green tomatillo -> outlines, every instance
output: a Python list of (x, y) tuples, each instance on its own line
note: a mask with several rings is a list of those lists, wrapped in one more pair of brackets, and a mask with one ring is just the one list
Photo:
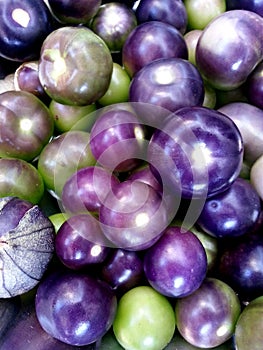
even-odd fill
[(90, 29), (86, 27), (77, 27), (65, 26), (54, 31), (48, 35), (43, 43), (40, 54), (39, 67), (39, 78), (42, 85), (46, 92), (50, 97), (58, 102), (71, 105), (88, 105), (98, 100), (107, 91), (111, 77), (113, 65), (112, 57), (110, 51), (104, 41)]

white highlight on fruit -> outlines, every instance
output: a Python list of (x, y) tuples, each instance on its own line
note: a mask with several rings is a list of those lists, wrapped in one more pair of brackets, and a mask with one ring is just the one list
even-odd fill
[(12, 11), (12, 19), (17, 23), (23, 27), (26, 28), (28, 25), (30, 21), (30, 17), (28, 13), (24, 10), (20, 8), (17, 8)]
[(86, 322), (82, 322), (84, 323), (80, 323), (76, 329), (75, 331), (76, 335), (80, 335), (79, 336), (87, 332), (87, 330), (89, 327), (88, 328), (88, 323)]
[(146, 213), (140, 213), (136, 216), (135, 220), (136, 226), (139, 227), (144, 226), (148, 224), (150, 220), (149, 215)]
[(173, 83), (174, 81), (174, 76), (173, 72), (168, 68), (170, 67), (157, 67), (155, 70), (154, 75), (155, 79), (154, 79), (158, 84), (163, 85), (168, 85)]
[(153, 345), (153, 338), (149, 336), (147, 337), (143, 340), (143, 345), (147, 348), (151, 348)]
[(91, 251), (91, 255), (94, 257), (100, 256), (98, 255), (101, 253), (102, 249), (102, 247), (98, 245), (96, 245), (92, 247)]
[(65, 62), (65, 61), (61, 56), (57, 56), (53, 64), (53, 72), (54, 80), (59, 77), (66, 73), (67, 68)]
[(227, 333), (228, 333), (228, 327), (227, 329), (226, 325), (223, 325), (217, 329), (216, 334), (218, 337), (222, 337), (223, 336)]
[[(191, 156), (191, 166), (195, 168), (195, 169), (199, 169), (201, 170), (206, 169), (206, 165), (207, 163), (208, 165), (211, 161), (211, 152), (204, 142), (199, 142), (194, 145), (193, 150)], [(204, 163), (204, 159), (205, 161), (206, 164), (205, 164)]]
[(20, 126), (21, 130), (26, 132), (31, 130), (32, 128), (32, 121), (28, 118), (24, 118), (20, 120)]
[(181, 277), (179, 277), (175, 279), (173, 285), (174, 283), (174, 287), (177, 289), (181, 288), (182, 287), (184, 283), (184, 279)]

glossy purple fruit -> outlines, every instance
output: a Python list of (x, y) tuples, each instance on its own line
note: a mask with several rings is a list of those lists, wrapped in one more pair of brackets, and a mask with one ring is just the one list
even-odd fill
[(221, 90), (232, 90), (242, 85), (253, 70), (262, 59), (263, 47), (263, 18), (259, 15), (253, 12), (244, 10), (227, 11), (218, 16), (207, 25), (199, 39), (196, 49), (196, 61), (198, 69), (204, 78), (214, 87)]
[(129, 250), (140, 250), (148, 248), (156, 242), (169, 222), (167, 210), (165, 203), (159, 193), (150, 186), (145, 183), (137, 181), (127, 181), (121, 183), (116, 187), (114, 193), (110, 191), (99, 211), (99, 219), (101, 223), (104, 234), (117, 248), (121, 248)]
[(48, 2), (52, 12), (59, 21), (65, 24), (72, 25), (83, 24), (87, 24), (92, 17), (97, 13), (102, 2), (101, 0), (80, 0), (76, 1), (66, 0), (48, 0)]
[(157, 0), (140, 0), (135, 12), (139, 23), (156, 20), (171, 24), (176, 28), (183, 34), (185, 33), (187, 26), (187, 14), (185, 6), (183, 1), (179, 0), (167, 0), (161, 2)]
[(134, 168), (138, 165), (138, 158), (143, 157), (144, 145), (144, 129), (134, 112), (126, 109), (126, 107), (122, 108), (122, 104), (117, 104), (104, 109), (103, 109), (92, 128), (90, 134), (90, 145), (91, 151), (98, 163), (109, 170), (128, 171)]
[(250, 103), (244, 102), (234, 102), (225, 104), (218, 109), (219, 112), (223, 113), (233, 120), (233, 121), (237, 126), (241, 134), (243, 140), (244, 146), (244, 162), (250, 166), (263, 154), (263, 110)]
[(112, 324), (116, 311), (117, 303), (116, 298), (111, 288), (104, 282), (102, 282), (86, 274), (80, 274), (68, 271), (54, 272), (42, 280), (37, 290), (35, 302), (36, 311), (36, 315), (41, 326), (48, 334), (65, 343), (76, 346), (82, 346), (90, 344), (98, 340), (108, 331)]
[(181, 335), (191, 344), (197, 347), (204, 348), (212, 348), (221, 345), (233, 336), (236, 322), (240, 314), (241, 308), (239, 299), (232, 288), (227, 284), (219, 279), (211, 278), (207, 278), (202, 284), (199, 289), (190, 295), (177, 300), (176, 305), (176, 311), (177, 327)]
[(182, 107), (191, 106), (201, 106), (204, 99), (204, 88), (203, 81), (199, 72), (194, 65), (188, 61), (181, 58), (163, 58), (152, 62), (143, 67), (133, 78), (131, 82), (129, 94), (129, 101), (152, 104), (170, 111), (175, 111)]
[(185, 107), (167, 117), (163, 126), (162, 130), (156, 130), (153, 135), (150, 141), (148, 151), (148, 157), (149, 163), (155, 167), (164, 184), (169, 187), (172, 192), (185, 198), (205, 198), (219, 193), (227, 189), (238, 176), (241, 169), (243, 157), (243, 144), (240, 132), (232, 120), (223, 114), (214, 110), (203, 107)]
[(121, 295), (130, 289), (141, 284), (144, 280), (143, 261), (138, 252), (134, 251), (129, 251), (122, 249), (113, 249), (109, 254), (103, 264), (101, 271), (101, 275), (102, 279), (108, 283), (113, 289), (117, 294)]
[(199, 239), (192, 232), (183, 230), (179, 227), (173, 227), (167, 228), (161, 238), (151, 247), (147, 250), (144, 259), (144, 269), (146, 277), (153, 288), (162, 294), (169, 297), (184, 297), (192, 293), (197, 289), (198, 289), (206, 276), (207, 268), (207, 257), (203, 246)]
[(188, 59), (188, 54), (187, 47), (183, 35), (173, 26), (167, 23), (159, 21), (149, 21), (138, 25), (137, 25), (129, 35), (123, 46), (122, 53), (122, 61), (126, 70), (131, 77), (143, 67), (153, 61), (162, 58), (179, 58)]
[(20, 0), (0, 0), (0, 15), (1, 19), (0, 30), (1, 34), (0, 39), (0, 56), (12, 60), (22, 62), (38, 58), (41, 46), (46, 37), (54, 28), (54, 24), (53, 17), (47, 6), (43, 0), (25, 0), (21, 2)]
[(62, 342), (56, 339), (50, 335), (46, 333), (40, 325), (36, 316), (34, 300), (30, 300), (23, 304), (19, 312), (12, 318), (12, 322), (6, 330), (5, 334), (1, 337), (0, 342), (0, 346), (1, 350), (19, 349), (20, 350), (66, 350), (96, 350), (96, 342), (84, 347), (75, 347), (68, 344)]
[(201, 213), (197, 221), (198, 225), (206, 232), (214, 237), (225, 238), (240, 236), (250, 231), (256, 224), (261, 211), (261, 203), (260, 198), (256, 191), (248, 181), (238, 177), (231, 186), (225, 191), (206, 200)]
[(55, 250), (58, 257), (63, 264), (69, 268), (74, 270), (78, 270), (82, 268), (101, 263), (105, 260), (110, 250), (107, 244), (108, 243), (101, 230), (98, 220), (90, 214), (78, 214), (80, 215), (75, 215), (66, 220), (61, 226), (58, 231), (55, 238)]
[(63, 188), (62, 195), (62, 205), (65, 210), (72, 213), (78, 213), (88, 211), (93, 212), (97, 212), (104, 201), (109, 191), (112, 191), (119, 182), (118, 178), (112, 173), (102, 167), (96, 166), (90, 166), (78, 170), (68, 179)]
[(20, 90), (27, 91), (35, 95), (47, 105), (49, 105), (50, 101), (49, 97), (48, 97), (43, 88), (39, 80), (38, 69), (38, 61), (28, 61), (30, 62), (25, 62), (19, 65), (19, 67), (15, 70), (14, 81), (15, 88), (16, 90)]
[(218, 268), (221, 278), (227, 283), (239, 294), (241, 299), (245, 301), (250, 301), (254, 298), (263, 294), (263, 239), (261, 234), (261, 230), (259, 230), (258, 234), (249, 234), (240, 238), (232, 244), (226, 244), (219, 259), (219, 266)]
[(133, 10), (129, 6), (124, 3), (118, 2), (111, 2), (101, 6), (96, 14), (93, 18), (90, 24), (90, 28), (98, 35), (102, 38), (112, 52), (120, 52), (127, 38), (130, 33), (137, 25), (137, 19)]

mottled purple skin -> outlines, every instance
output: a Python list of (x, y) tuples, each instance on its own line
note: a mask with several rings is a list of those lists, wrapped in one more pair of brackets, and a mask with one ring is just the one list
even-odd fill
[(192, 293), (197, 289), (198, 289), (206, 276), (207, 268), (207, 257), (203, 246), (199, 239), (191, 231), (181, 231), (181, 227), (168, 227), (165, 231), (160, 239), (151, 247), (147, 250), (144, 259), (144, 271), (147, 279), (153, 288), (168, 297), (175, 297), (177, 298), (184, 297)]
[(227, 11), (228, 10), (232, 10), (239, 9), (248, 10), (256, 13), (262, 16), (263, 16), (263, 1), (261, 0), (226, 0)]
[(232, 90), (242, 85), (253, 70), (262, 59), (263, 49), (263, 18), (257, 14), (250, 11), (242, 10), (231, 10), (223, 13), (210, 22), (204, 30), (198, 42), (196, 49), (196, 62), (199, 70), (202, 75), (209, 83), (212, 87), (222, 90)]
[(231, 287), (222, 281), (214, 278), (206, 278), (197, 291), (186, 297), (177, 300), (175, 309), (176, 311), (177, 327), (182, 336), (191, 344), (197, 347), (204, 348), (212, 348), (222, 344), (233, 336), (236, 322), (240, 314), (241, 308), (239, 299)]
[[(54, 24), (53, 17), (44, 1), (40, 0), (25, 0), (22, 2), (19, 0), (7, 0), (1, 1), (0, 12), (1, 21), (0, 28), (1, 33), (0, 42), (0, 55), (8, 59), (20, 62), (28, 61), (39, 57), (39, 54), (42, 43), (46, 37), (54, 28)], [(14, 11), (19, 9), (23, 11), (23, 16), (17, 20)], [(20, 23), (22, 18), (26, 19)]]
[(29, 92), (35, 95), (39, 98), (47, 105), (51, 102), (49, 98), (45, 92), (42, 85), (40, 83), (38, 73), (38, 64), (37, 60), (32, 62), (26, 62), (20, 65), (16, 71), (15, 72), (15, 84), (19, 90), (21, 90)]
[(243, 144), (240, 132), (232, 120), (220, 112), (203, 107), (186, 107), (179, 110), (166, 119), (162, 129), (155, 131), (150, 141), (148, 151), (148, 159), (150, 164), (154, 166), (159, 173), (164, 184), (174, 193), (180, 194), (184, 198), (204, 198), (213, 196), (227, 189), (239, 175), (242, 166), (243, 154)]
[(66, 0), (48, 0), (49, 5), (53, 13), (57, 19), (63, 23), (70, 24), (76, 24), (87, 23), (97, 12), (102, 2), (101, 0), (80, 0), (76, 1)]
[(256, 224), (260, 214), (261, 206), (260, 197), (250, 183), (246, 180), (241, 178), (237, 178), (227, 191), (214, 196), (206, 201), (199, 217), (197, 223), (204, 231), (213, 236), (219, 238), (226, 238), (240, 236), (250, 231)]
[(116, 248), (120, 248), (134, 251), (146, 249), (155, 243), (161, 235), (163, 231), (167, 226), (169, 222), (167, 210), (165, 203), (157, 191), (153, 188), (145, 183), (137, 181), (127, 181), (121, 183), (116, 187), (114, 192), (109, 192), (99, 212), (99, 218), (103, 232), (108, 239), (114, 244)]
[(62, 263), (70, 269), (77, 270), (96, 264), (102, 263), (106, 258), (110, 250), (102, 233), (98, 220), (89, 214), (80, 214), (71, 217), (63, 223), (59, 229), (55, 238), (55, 250), (58, 257)]
[[(244, 102), (234, 102), (223, 105), (217, 110), (231, 118), (238, 128), (241, 133), (244, 145), (244, 162), (250, 166), (263, 154), (263, 110), (256, 106), (252, 104)], [(262, 86), (263, 89), (263, 83)]]
[(107, 108), (102, 111), (92, 128), (90, 134), (90, 147), (93, 155), (99, 164), (108, 169), (120, 171), (130, 171), (138, 165), (138, 160), (135, 158), (141, 158), (141, 151), (143, 148), (141, 145), (144, 135), (143, 127), (140, 125), (139, 120), (133, 112), (121, 108), (117, 105), (107, 109)]
[(156, 20), (171, 24), (176, 28), (183, 34), (185, 33), (187, 26), (187, 12), (185, 8), (184, 2), (180, 0), (167, 0), (161, 2), (157, 0), (141, 0), (138, 5), (135, 12), (139, 23)]
[(112, 52), (118, 52), (122, 50), (123, 45), (131, 31), (137, 26), (137, 20), (134, 12), (129, 6), (124, 3), (115, 2), (111, 2), (100, 7), (97, 13), (93, 18), (90, 24), (90, 28), (98, 35), (103, 39), (108, 46)]
[[(54, 338), (50, 335), (46, 333), (40, 325), (36, 316), (34, 300), (30, 301), (23, 304), (19, 312), (16, 312), (16, 315), (13, 315), (12, 320), (12, 324), (7, 328), (5, 333), (0, 339), (0, 344), (1, 350), (19, 349), (20, 350), (67, 350), (83, 350), (84, 347), (74, 347), (70, 345), (60, 341)], [(95, 350), (97, 344), (93, 343), (84, 348), (86, 350)], [(12, 302), (8, 299), (5, 299), (5, 302)]]
[(152, 104), (173, 112), (183, 107), (190, 106), (202, 106), (204, 99), (204, 87), (202, 78), (195, 66), (188, 61), (181, 58), (164, 58), (152, 62), (143, 67), (133, 78), (131, 81), (129, 93), (129, 102), (138, 102)]
[(71, 213), (78, 213), (88, 211), (97, 213), (106, 196), (108, 192), (114, 190), (115, 186), (119, 184), (118, 178), (112, 173), (106, 170), (105, 168), (97, 166), (91, 166), (80, 169), (76, 172), (68, 179), (63, 188), (61, 200), (62, 200), (62, 205), (65, 210)]
[(249, 102), (258, 107), (262, 109), (263, 109), (263, 62), (261, 62), (253, 71), (246, 81), (246, 92), (248, 99)]
[(98, 340), (108, 331), (112, 324), (116, 311), (117, 304), (116, 297), (112, 290), (107, 284), (88, 275), (69, 271), (54, 272), (41, 281), (37, 290), (35, 302), (36, 311), (36, 315), (41, 326), (48, 334), (61, 341), (68, 344), (78, 346), (82, 346), (90, 344)]
[(161, 58), (177, 58), (188, 59), (188, 54), (187, 47), (183, 36), (178, 29), (167, 23), (159, 21), (151, 21), (143, 23), (137, 25), (129, 35), (124, 44), (122, 50), (122, 60), (124, 67), (130, 76), (132, 77), (142, 68), (151, 62)]
[(218, 271), (222, 279), (231, 286), (239, 294), (241, 299), (245, 301), (250, 301), (256, 297), (262, 295), (263, 291), (263, 239), (261, 233), (261, 229), (255, 234), (248, 234), (237, 239), (232, 244), (227, 241), (221, 254), (219, 257)]
[(101, 271), (101, 275), (102, 279), (108, 283), (118, 295), (121, 295), (130, 289), (140, 284), (144, 279), (143, 260), (136, 251), (129, 251), (122, 249), (114, 249), (108, 256), (104, 262)]

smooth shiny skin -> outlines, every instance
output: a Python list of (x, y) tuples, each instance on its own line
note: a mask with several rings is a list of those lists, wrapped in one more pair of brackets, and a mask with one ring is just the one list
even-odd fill
[(164, 348), (172, 338), (176, 326), (176, 322), (173, 308), (168, 299), (149, 286), (138, 286), (130, 290), (121, 297), (113, 325), (113, 331), (117, 340), (124, 349), (149, 350), (159, 350)]
[(242, 235), (250, 231), (256, 224), (261, 211), (261, 201), (259, 196), (254, 188), (247, 180), (241, 178), (237, 178), (227, 191), (214, 196), (206, 201), (199, 217), (197, 223), (203, 230), (214, 237), (223, 238), (228, 238)]
[(100, 274), (103, 280), (110, 284), (113, 289), (118, 296), (122, 295), (129, 290), (139, 285), (144, 282), (145, 278), (144, 279), (143, 261), (141, 257), (138, 252), (134, 251), (130, 251), (123, 249), (112, 249), (102, 266)]
[(206, 278), (199, 289), (190, 295), (184, 298), (178, 299), (175, 307), (177, 323), (177, 327), (181, 335), (192, 345), (202, 348), (212, 348), (222, 344), (233, 336), (235, 328), (235, 324), (241, 312), (241, 307), (239, 299), (232, 288), (221, 280), (214, 278)]
[(37, 165), (38, 170), (43, 178), (46, 188), (51, 191), (56, 196), (61, 196), (63, 187), (68, 178), (79, 169), (89, 166), (93, 166), (96, 162), (92, 154), (89, 146), (90, 136), (88, 132), (76, 130), (77, 131), (72, 130), (61, 134), (57, 137), (53, 138), (43, 149), (40, 154)]
[(186, 44), (183, 36), (179, 30), (167, 23), (159, 21), (149, 21), (138, 25), (137, 25), (129, 35), (123, 46), (122, 53), (122, 61), (125, 68), (129, 75), (132, 77), (143, 67), (153, 61), (162, 58), (179, 58), (188, 59), (188, 54)]
[(261, 296), (252, 301), (247, 305), (242, 312), (237, 322), (235, 332), (235, 340), (236, 350), (250, 350), (253, 343), (253, 350), (261, 350), (262, 346), (263, 338), (263, 334), (262, 330), (263, 328), (262, 322), (263, 302), (263, 297)]
[(150, 141), (148, 151), (148, 157), (149, 163), (153, 165), (159, 173), (164, 184), (169, 187), (172, 192), (185, 198), (206, 198), (226, 190), (238, 176), (241, 169), (243, 158), (243, 143), (241, 135), (238, 129), (232, 120), (223, 114), (214, 110), (204, 107), (185, 107), (167, 117), (163, 126), (162, 130), (156, 130), (153, 135)]
[(243, 302), (248, 302), (262, 295), (263, 291), (263, 241), (260, 230), (256, 233), (248, 232), (248, 234), (239, 238), (231, 242), (228, 240), (224, 246), (221, 253), (218, 257), (218, 271), (221, 277), (219, 277), (228, 284), (236, 291)]
[(184, 297), (192, 293), (199, 288), (206, 276), (207, 270), (207, 257), (203, 246), (197, 237), (192, 232), (183, 230), (179, 227), (173, 226), (165, 230), (161, 238), (151, 247), (147, 251), (144, 258), (144, 271), (147, 279), (152, 287), (162, 294), (168, 297), (179, 298)]
[(129, 96), (129, 101), (132, 102), (148, 103), (165, 109), (173, 112), (183, 107), (190, 106), (195, 106), (202, 105), (204, 98), (204, 87), (202, 78), (195, 66), (188, 61), (181, 58), (164, 58), (152, 62), (143, 67), (133, 78), (131, 82)]
[(118, 104), (104, 108), (101, 110), (96, 121), (91, 130), (90, 135), (90, 147), (93, 155), (97, 161), (98, 164), (112, 171), (116, 170), (121, 172), (125, 172), (133, 169), (138, 165), (144, 154), (145, 144), (144, 140), (145, 136), (144, 128), (141, 124), (134, 111), (128, 106), (125, 103), (122, 108), (122, 104)]
[(115, 187), (119, 184), (119, 180), (115, 174), (102, 167), (96, 166), (90, 166), (78, 170), (68, 179), (63, 188), (62, 195), (62, 205), (65, 210), (70, 213), (78, 213), (87, 211), (94, 212), (98, 212), (106, 197), (109, 191), (114, 191)]
[(127, 38), (130, 33), (137, 25), (137, 19), (133, 10), (128, 6), (124, 3), (118, 2), (111, 2), (101, 6), (96, 14), (93, 18), (90, 24), (90, 28), (98, 35), (102, 38), (112, 52), (120, 52)]
[(244, 145), (244, 161), (247, 165), (251, 166), (263, 153), (263, 110), (256, 106), (250, 103), (244, 102), (231, 102), (233, 103), (228, 103), (220, 107), (218, 111), (226, 115), (231, 118), (238, 128), (241, 133)]
[(259, 15), (250, 11), (240, 10), (231, 10), (224, 13), (218, 16), (207, 25), (200, 37), (196, 50), (196, 61), (198, 69), (204, 78), (215, 88), (222, 90), (232, 90), (242, 85), (246, 80), (249, 75), (255, 68), (262, 59), (263, 47), (263, 18)]
[(11, 196), (15, 196), (21, 199), (27, 200), (34, 204), (36, 204), (40, 202), (44, 194), (44, 183), (41, 175), (34, 165), (21, 159), (13, 158), (0, 158), (0, 176), (1, 180), (0, 185), (0, 197)]
[(59, 229), (56, 235), (55, 242), (55, 250), (58, 257), (63, 264), (69, 268), (74, 270), (78, 270), (85, 267), (94, 266), (103, 262), (106, 258), (110, 250), (100, 228), (98, 220), (88, 213), (71, 216), (71, 217), (66, 220)]
[(39, 79), (47, 94), (53, 99), (60, 103), (72, 105), (87, 105), (96, 101), (105, 94), (109, 85), (112, 72), (113, 63), (110, 51), (104, 41), (89, 28), (82, 26), (77, 27), (71, 26), (65, 26), (55, 30), (47, 36), (41, 48), (39, 64)]
[(49, 141), (53, 134), (54, 128), (54, 122), (49, 110), (40, 99), (28, 92), (24, 91), (16, 91), (8, 91), (0, 95), (0, 103), (1, 117), (0, 124), (1, 132), (0, 153), (0, 157), (10, 158), (9, 157), (22, 159), (27, 161), (31, 161), (38, 156), (44, 147)]
[(75, 346), (82, 346), (90, 344), (98, 340), (108, 331), (112, 324), (116, 312), (117, 304), (116, 298), (110, 287), (106, 284), (85, 273), (77, 273), (68, 270), (52, 272), (42, 280), (38, 287), (35, 301), (36, 315), (41, 326), (48, 334), (65, 343)]
[(98, 12), (100, 5), (101, 7), (102, 0), (81, 0), (77, 1), (65, 0), (48, 0), (48, 3), (52, 12), (58, 20), (64, 24), (69, 25), (87, 24), (91, 18)]
[(141, 23), (154, 20), (163, 22), (168, 23), (172, 25), (176, 28), (183, 34), (186, 32), (187, 24), (187, 14), (183, 0), (168, 0), (160, 2), (159, 0), (141, 0), (138, 4), (135, 11), (137, 19)]
[(0, 55), (8, 59), (20, 62), (23, 62), (38, 58), (42, 43), (48, 34), (55, 28), (54, 24), (54, 20), (48, 8), (43, 0), (25, 0), (21, 2), (20, 0), (0, 0), (0, 19), (1, 17), (0, 30), (1, 34), (0, 39)]
[(160, 237), (167, 226), (169, 221), (166, 205), (159, 193), (150, 186), (143, 182), (127, 180), (116, 186), (114, 192), (109, 192), (104, 202), (99, 211), (99, 219), (101, 223), (104, 234), (116, 247), (135, 251), (145, 249), (154, 244)]

